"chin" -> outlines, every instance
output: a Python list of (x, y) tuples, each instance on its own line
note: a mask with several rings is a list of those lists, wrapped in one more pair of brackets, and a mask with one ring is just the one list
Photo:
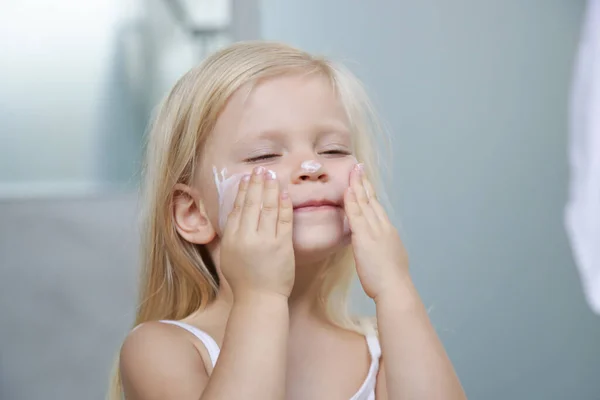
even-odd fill
[(325, 259), (350, 243), (350, 234), (340, 226), (332, 226), (306, 227), (296, 226), (294, 229), (294, 239), (293, 237), (294, 250), (296, 257), (305, 260), (316, 261)]

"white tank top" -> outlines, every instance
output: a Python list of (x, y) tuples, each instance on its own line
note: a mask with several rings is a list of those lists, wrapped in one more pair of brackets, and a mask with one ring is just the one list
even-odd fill
[[(367, 375), (363, 383), (356, 393), (352, 396), (350, 400), (375, 400), (375, 393), (376, 379), (379, 368), (379, 362), (381, 354), (381, 350), (379, 341), (373, 329), (366, 336), (369, 352), (371, 356), (371, 364)], [(215, 365), (221, 350), (218, 345), (212, 337), (203, 331), (191, 325), (182, 322), (169, 320), (161, 320), (160, 322), (178, 326), (186, 330), (196, 336), (203, 344), (207, 349), (213, 368)]]

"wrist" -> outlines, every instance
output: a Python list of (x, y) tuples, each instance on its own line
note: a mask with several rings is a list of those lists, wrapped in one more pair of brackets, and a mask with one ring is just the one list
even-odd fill
[(374, 301), (377, 307), (386, 307), (391, 306), (403, 308), (412, 308), (421, 302), (418, 292), (409, 274), (407, 273), (398, 273), (386, 280), (387, 283), (383, 289), (374, 297)]
[(256, 290), (245, 290), (233, 292), (233, 306), (244, 307), (268, 307), (272, 306), (275, 307), (285, 305), (287, 309), (288, 303), (288, 296), (276, 292), (272, 292)]

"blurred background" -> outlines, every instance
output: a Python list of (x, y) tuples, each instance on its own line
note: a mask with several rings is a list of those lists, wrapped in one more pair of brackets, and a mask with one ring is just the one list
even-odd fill
[[(0, 400), (43, 399), (103, 399), (114, 357), (133, 320), (136, 295), (138, 178), (145, 130), (154, 107), (176, 79), (210, 52), (233, 41), (256, 38), (279, 40), (344, 61), (365, 83), (393, 137), (394, 163), (390, 196), (411, 257), (413, 276), (470, 399), (502, 400), (509, 399), (600, 399), (600, 319), (586, 305), (562, 221), (568, 186), (567, 148), (569, 91), (585, 5), (585, 0), (424, 1), (268, 0), (21, 0), (0, 2)], [(374, 306), (355, 289), (352, 302), (357, 311), (374, 313)]]

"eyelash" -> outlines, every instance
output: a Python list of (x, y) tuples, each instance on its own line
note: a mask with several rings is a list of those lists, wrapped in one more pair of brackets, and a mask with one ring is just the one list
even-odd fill
[[(250, 163), (254, 163), (274, 158), (281, 156), (278, 154), (266, 154), (262, 155), (250, 158), (244, 160), (244, 162)], [(348, 155), (352, 154), (348, 151), (342, 150), (329, 150), (321, 153), (319, 154), (330, 155)]]
[(265, 154), (263, 155), (262, 155), (246, 159), (243, 161), (250, 163), (262, 161), (277, 157), (280, 155), (276, 154)]
[(333, 155), (348, 155), (352, 154), (348, 151), (344, 150), (330, 150), (323, 152), (320, 154)]

